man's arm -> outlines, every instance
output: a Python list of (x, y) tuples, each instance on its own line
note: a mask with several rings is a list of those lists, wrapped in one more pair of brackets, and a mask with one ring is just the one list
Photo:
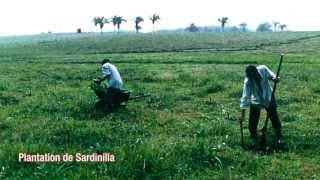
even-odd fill
[(251, 94), (251, 90), (249, 86), (249, 82), (247, 78), (244, 81), (243, 87), (243, 91), (242, 96), (240, 101), (241, 115), (239, 119), (240, 128), (241, 134), (241, 143), (242, 147), (244, 145), (243, 134), (243, 122), (245, 118), (245, 109), (248, 108)]
[(265, 72), (269, 80), (271, 80), (275, 82), (279, 82), (280, 80), (279, 76), (278, 79), (275, 74), (266, 66), (265, 67)]
[(103, 81), (107, 79), (109, 79), (110, 75), (106, 75), (106, 76), (99, 77), (95, 80), (99, 83), (101, 83)]
[(247, 78), (244, 80), (243, 89), (242, 96), (240, 100), (240, 108), (243, 109), (247, 109), (249, 106), (251, 95), (251, 89), (249, 84), (249, 80)]
[(240, 101), (241, 115), (239, 119), (239, 120), (241, 124), (244, 119), (245, 117), (245, 109), (247, 109), (249, 107), (251, 92), (249, 85), (248, 79), (245, 79), (243, 87), (243, 91), (242, 96)]

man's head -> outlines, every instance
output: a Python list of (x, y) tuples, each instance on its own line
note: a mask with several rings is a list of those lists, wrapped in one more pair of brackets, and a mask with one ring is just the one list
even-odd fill
[(248, 65), (246, 68), (245, 73), (246, 71), (246, 75), (248, 79), (257, 79), (259, 78), (259, 74), (257, 69), (255, 65)]
[(104, 58), (106, 59), (103, 59), (101, 63), (102, 65), (106, 63), (110, 63), (112, 61), (108, 58)]

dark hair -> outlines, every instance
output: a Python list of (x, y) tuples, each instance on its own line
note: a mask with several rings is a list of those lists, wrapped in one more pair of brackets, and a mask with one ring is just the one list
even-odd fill
[(110, 63), (112, 61), (108, 58), (104, 58), (106, 59), (103, 59), (101, 63), (102, 65), (106, 63)]
[(255, 65), (248, 65), (246, 68), (245, 72), (247, 77), (249, 78), (253, 78), (251, 77), (257, 74), (257, 69)]

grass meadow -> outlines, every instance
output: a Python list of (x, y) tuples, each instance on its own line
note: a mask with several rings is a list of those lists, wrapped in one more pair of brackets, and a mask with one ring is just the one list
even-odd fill
[[(46, 34), (30, 36), (0, 37), (0, 179), (316, 179), (320, 178), (320, 108), (320, 32), (280, 32), (276, 33), (194, 33), (117, 34)], [(267, 64), (275, 73), (279, 60), (280, 52), (285, 53), (280, 83), (277, 90), (278, 110), (282, 122), (284, 138), (289, 146), (289, 151), (264, 154), (244, 149), (240, 146), (240, 131), (237, 119), (240, 115), (239, 102), (241, 95), (245, 67), (249, 64)], [(126, 87), (134, 94), (151, 93), (149, 97), (129, 102), (126, 108), (121, 108), (109, 114), (94, 108), (96, 98), (89, 86), (92, 79), (100, 75), (99, 63), (103, 57), (110, 57), (121, 73)], [(18, 156), (20, 152), (32, 154), (40, 153), (63, 154), (111, 152), (117, 160), (109, 163), (73, 162), (34, 163), (18, 162)], [(246, 120), (244, 124), (245, 143), (249, 144), (249, 133)], [(268, 134), (268, 142), (273, 143), (274, 135), (270, 124)], [(262, 112), (261, 123), (265, 118), (265, 112)]]

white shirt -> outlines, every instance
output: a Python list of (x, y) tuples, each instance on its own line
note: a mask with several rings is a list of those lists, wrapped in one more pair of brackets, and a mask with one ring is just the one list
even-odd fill
[(244, 109), (248, 108), (250, 104), (250, 100), (251, 100), (251, 104), (256, 105), (256, 106), (261, 108), (268, 107), (269, 104), (271, 100), (272, 93), (272, 89), (270, 85), (268, 80), (276, 78), (276, 76), (267, 66), (263, 65), (258, 65), (260, 66), (257, 66), (258, 73), (259, 73), (261, 77), (260, 82), (262, 90), (262, 94), (258, 87), (257, 83), (254, 81), (252, 81), (247, 78), (245, 78), (243, 86), (243, 93), (240, 102), (240, 109)]
[(123, 82), (120, 75), (119, 71), (117, 69), (113, 64), (109, 63), (106, 63), (102, 65), (102, 73), (104, 77), (110, 75), (108, 79), (108, 83), (109, 87), (117, 88), (118, 89), (122, 89), (123, 83)]

